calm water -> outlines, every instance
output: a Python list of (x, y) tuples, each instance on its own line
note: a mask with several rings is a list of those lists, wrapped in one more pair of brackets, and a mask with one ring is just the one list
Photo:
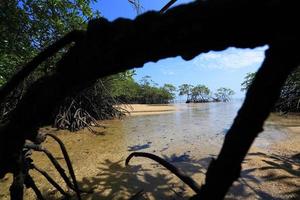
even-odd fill
[[(132, 151), (141, 151), (153, 153), (160, 156), (176, 165), (179, 169), (188, 175), (193, 177), (199, 183), (203, 182), (205, 170), (210, 162), (211, 158), (217, 155), (223, 142), (224, 136), (229, 128), (242, 102), (238, 101), (228, 103), (184, 104), (175, 105), (178, 109), (174, 112), (162, 114), (152, 115), (129, 116), (122, 120), (109, 120), (104, 122), (106, 127), (104, 135), (96, 136), (92, 134), (71, 134), (67, 132), (61, 136), (68, 150), (77, 174), (78, 180), (83, 180), (87, 187), (95, 187), (97, 188), (93, 194), (93, 199), (114, 199), (111, 197), (124, 197), (125, 193), (128, 197), (137, 192), (138, 188), (142, 188), (150, 192), (154, 199), (171, 199), (167, 197), (174, 195), (168, 186), (174, 188), (174, 182), (177, 186), (175, 188), (185, 194), (190, 195), (182, 186), (183, 182), (175, 182), (179, 179), (173, 179), (169, 177), (170, 172), (164, 171), (156, 164), (148, 159), (136, 158), (132, 160), (130, 168), (124, 166), (125, 159)], [(255, 144), (260, 147), (266, 147), (271, 143), (277, 140), (283, 139), (286, 135), (282, 128), (276, 125), (276, 121), (270, 121), (266, 123), (265, 130), (257, 140)], [(38, 162), (38, 166), (45, 169), (49, 168), (49, 161), (43, 156), (36, 153), (33, 159)], [(3, 199), (9, 199), (9, 181), (0, 184), (0, 193), (7, 194)], [(57, 145), (50, 142), (44, 145), (55, 155), (59, 155), (60, 151), (57, 147)], [(46, 181), (40, 177), (33, 178), (40, 181)], [(45, 191), (50, 188), (45, 182)]]
[[(194, 150), (201, 151), (205, 154), (217, 153), (222, 143), (224, 136), (230, 127), (236, 114), (242, 103), (242, 101), (235, 101), (228, 103), (215, 103), (193, 104), (176, 104), (177, 111), (169, 113), (154, 115), (134, 116), (128, 117), (121, 121), (117, 128), (122, 134), (122, 143), (128, 146), (128, 151), (146, 150), (152, 152), (170, 153), (175, 152), (189, 152)], [(262, 147), (265, 147), (276, 140), (284, 138), (285, 134), (283, 130), (274, 123), (266, 123), (265, 130), (256, 141), (255, 145)]]

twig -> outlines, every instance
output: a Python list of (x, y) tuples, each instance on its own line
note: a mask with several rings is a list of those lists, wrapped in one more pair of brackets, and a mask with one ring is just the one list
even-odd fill
[(162, 14), (171, 6), (178, 0), (170, 0), (159, 12)]

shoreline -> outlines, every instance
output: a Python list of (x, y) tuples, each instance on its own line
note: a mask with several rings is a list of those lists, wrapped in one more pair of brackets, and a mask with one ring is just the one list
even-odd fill
[[(103, 122), (107, 127), (106, 133), (98, 136), (93, 134), (86, 129), (73, 133), (62, 130), (57, 131), (47, 127), (43, 128), (45, 132), (54, 132), (65, 144), (70, 156), (80, 187), (87, 189), (95, 188), (94, 194), (83, 194), (83, 199), (128, 199), (140, 189), (144, 189), (149, 200), (158, 199), (177, 198), (173, 191), (185, 198), (191, 197), (194, 193), (185, 185), (166, 170), (152, 161), (136, 157), (126, 168), (125, 160), (131, 152), (129, 146), (130, 140), (134, 140), (136, 145), (142, 144), (150, 146), (143, 150), (170, 159), (180, 159), (172, 163), (181, 171), (194, 179), (199, 185), (205, 181), (205, 173), (210, 160), (218, 154), (219, 149), (212, 144), (205, 146), (206, 142), (197, 143), (191, 139), (187, 141), (176, 141), (175, 137), (171, 135), (165, 138), (161, 136), (157, 138), (146, 140), (147, 133), (140, 133), (140, 137), (132, 135), (127, 139), (121, 134), (122, 126), (118, 120), (108, 120)], [(300, 147), (300, 117), (288, 116), (282, 116), (272, 113), (267, 123), (276, 124), (286, 132), (287, 137), (277, 141), (263, 148), (253, 144), (243, 163), (241, 177), (232, 187), (226, 199), (248, 200), (259, 199), (293, 199), (298, 194), (287, 194), (300, 188), (300, 176), (298, 168), (300, 164), (300, 155), (297, 151)], [(179, 109), (174, 105), (159, 105), (135, 104), (135, 114), (168, 113)], [(64, 183), (43, 154), (34, 152), (32, 157), (36, 165), (46, 170), (59, 184), (64, 185)], [(60, 199), (60, 194), (47, 183), (44, 178), (35, 172), (31, 172), (34, 179), (48, 199)], [(61, 158), (60, 150), (51, 139), (47, 139), (43, 145), (54, 154), (66, 170), (65, 162)], [(12, 179), (11, 174), (4, 179), (0, 181), (0, 199), (8, 199), (9, 183)], [(24, 199), (34, 199), (35, 196), (31, 190), (26, 190)], [(163, 150), (169, 142), (168, 150)], [(284, 182), (277, 178), (284, 178)], [(157, 187), (163, 188), (157, 191)], [(146, 182), (143, 178), (147, 178)]]
[(120, 105), (116, 105), (117, 109), (118, 107), (120, 108), (128, 111), (130, 116), (146, 115), (161, 114), (175, 112), (177, 109), (175, 105), (173, 104), (122, 104)]

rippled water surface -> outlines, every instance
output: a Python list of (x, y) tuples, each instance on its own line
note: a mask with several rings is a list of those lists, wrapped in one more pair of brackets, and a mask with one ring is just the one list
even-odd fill
[[(205, 152), (205, 149), (219, 148), (222, 143), (224, 136), (230, 127), (236, 114), (242, 103), (241, 101), (235, 101), (228, 103), (213, 103), (191, 104), (176, 104), (177, 110), (174, 112), (154, 115), (132, 116), (128, 117), (117, 123), (117, 130), (123, 137), (122, 142), (126, 143), (129, 151), (134, 151), (151, 148), (155, 146), (158, 148), (153, 148), (153, 151), (166, 151), (170, 149), (174, 149), (187, 150), (195, 148), (200, 149)], [(284, 131), (274, 123), (266, 123), (265, 130), (257, 140), (256, 145), (263, 147), (277, 140), (285, 137)]]
[[(127, 199), (141, 189), (145, 190), (148, 199), (183, 199), (177, 194), (187, 197), (194, 193), (166, 170), (154, 162), (144, 158), (134, 158), (131, 162), (129, 167), (125, 167), (125, 159), (131, 152), (138, 151), (153, 153), (169, 161), (186, 174), (194, 178), (199, 184), (203, 183), (205, 171), (212, 157), (217, 156), (226, 133), (230, 127), (236, 114), (242, 103), (241, 101), (234, 101), (229, 103), (178, 104), (176, 104), (176, 111), (159, 114), (132, 116), (127, 117), (122, 120), (110, 120), (102, 122), (106, 127), (98, 130), (104, 131), (102, 135), (93, 135), (85, 129), (75, 134), (65, 131), (57, 131), (58, 135), (66, 145), (74, 166), (81, 187), (89, 189), (96, 188), (93, 194), (88, 195), (85, 199)], [(254, 145), (264, 148), (270, 144), (286, 137), (285, 129), (277, 124), (282, 118), (270, 117), (265, 126), (265, 130), (256, 141)], [(36, 164), (51, 174), (55, 179), (60, 180), (46, 158), (39, 153), (35, 153), (32, 158)], [(12, 179), (8, 179), (0, 185), (0, 199), (9, 199), (9, 186)], [(52, 140), (46, 140), (44, 145), (55, 155), (60, 155), (60, 151)], [(45, 191), (49, 191), (49, 184), (40, 176), (34, 176), (35, 180), (41, 184)], [(299, 121), (291, 120), (287, 125), (299, 125)], [(33, 199), (34, 195), (26, 192), (26, 199)], [(243, 194), (241, 190), (237, 190), (237, 194)], [(50, 199), (58, 199), (52, 195)], [(173, 194), (175, 189), (177, 193)]]

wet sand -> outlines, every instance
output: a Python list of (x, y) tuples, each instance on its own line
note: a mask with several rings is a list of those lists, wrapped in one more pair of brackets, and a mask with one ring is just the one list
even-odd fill
[(232, 189), (231, 191), (232, 195), (228, 195), (234, 199), (238, 197), (242, 199), (294, 199), (292, 200), (300, 199), (300, 151), (300, 116), (288, 116), (284, 117), (273, 114), (269, 117), (274, 121), (266, 123), (273, 123), (275, 121), (278, 126), (284, 127), (283, 129), (286, 133), (286, 138), (275, 143), (266, 148), (258, 148), (254, 145), (246, 158), (243, 168), (242, 176)]
[(162, 114), (176, 111), (177, 107), (171, 104), (122, 104), (117, 106), (120, 107), (128, 111), (129, 111), (130, 115), (134, 116), (141, 115), (161, 114)]
[[(135, 146), (128, 146), (124, 135), (120, 134), (121, 125), (118, 120), (103, 121), (107, 129), (97, 129), (103, 135), (95, 135), (85, 130), (74, 133), (66, 131), (57, 131), (48, 127), (42, 129), (43, 132), (53, 132), (64, 141), (69, 153), (81, 188), (94, 190), (93, 194), (84, 194), (82, 199), (127, 199), (137, 192), (143, 190), (142, 196), (138, 199), (186, 199), (195, 193), (169, 172), (154, 162), (143, 158), (133, 158), (129, 166), (125, 167), (125, 159), (131, 152), (140, 150), (162, 156), (188, 175), (195, 179), (200, 185), (204, 182), (204, 175), (211, 158), (218, 154), (220, 145), (205, 145), (205, 142), (199, 144), (192, 140), (178, 141), (171, 136), (162, 136), (152, 140), (145, 139), (148, 133), (141, 133), (139, 138), (131, 138), (137, 140)], [(300, 148), (300, 117), (293, 117), (283, 118), (273, 114), (267, 123), (276, 123), (287, 133), (285, 138), (265, 147), (261, 147), (256, 140), (243, 165), (242, 177), (234, 185), (225, 199), (300, 199), (300, 193), (300, 156), (298, 152)], [(30, 172), (47, 199), (60, 199), (60, 194), (35, 172)], [(44, 169), (62, 185), (64, 184), (45, 156), (35, 152), (32, 157), (36, 165)], [(65, 165), (57, 145), (49, 137), (43, 145), (50, 150), (64, 167)], [(7, 176), (0, 184), (0, 199), (8, 199), (8, 189), (11, 176)], [(30, 190), (26, 190), (25, 199), (34, 199), (34, 193)]]

